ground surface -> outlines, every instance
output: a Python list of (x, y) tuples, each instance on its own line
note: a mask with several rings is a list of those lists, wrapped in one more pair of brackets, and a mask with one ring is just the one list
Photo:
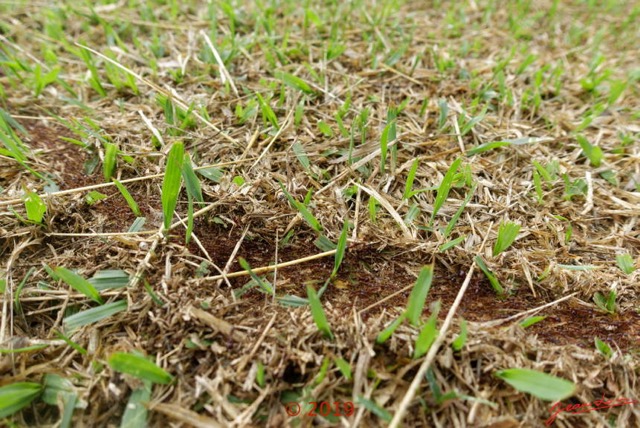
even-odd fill
[[(90, 6), (72, 2), (0, 2), (0, 138), (0, 270), (3, 275), (0, 387), (26, 381), (49, 386), (23, 409), (4, 421), (17, 426), (65, 424), (150, 426), (378, 426), (543, 426), (553, 403), (517, 390), (495, 375), (502, 369), (529, 368), (571, 381), (577, 388), (564, 405), (625, 397), (630, 404), (578, 414), (559, 413), (556, 426), (638, 426), (640, 418), (640, 324), (639, 279), (640, 241), (640, 64), (638, 60), (640, 6), (633, 2), (397, 2), (246, 2), (121, 2)], [(191, 239), (186, 239), (189, 194), (183, 185), (170, 231), (163, 231), (163, 181), (168, 150), (181, 141), (199, 174), (205, 204), (196, 204)], [(386, 341), (377, 340), (380, 332), (403, 313), (421, 267), (433, 265), (433, 280), (418, 327), (404, 321)], [(117, 371), (109, 358), (117, 352), (141, 352), (172, 376), (172, 381), (147, 390), (138, 376)], [(122, 276), (101, 288), (102, 306), (49, 272), (62, 266), (87, 279), (109, 269)], [(329, 280), (321, 301), (333, 338), (324, 337), (307, 304), (285, 305), (294, 296), (307, 299), (307, 285), (319, 290)], [(346, 416), (291, 416), (291, 403), (353, 403), (354, 413)], [(418, 334), (440, 301), (434, 355), (413, 359)], [(141, 210), (136, 214), (105, 173), (110, 143), (117, 147), (113, 177), (121, 181)], [(492, 252), (502, 223), (520, 224), (516, 241), (498, 255)], [(23, 200), (26, 190), (38, 193), (47, 209), (41, 221), (31, 222)], [(254, 269), (292, 262), (259, 275), (272, 285), (273, 293), (263, 291), (240, 264), (241, 257)], [(89, 312), (89, 319), (71, 329), (69, 316), (106, 305), (125, 305), (110, 315)], [(346, 219), (349, 245), (334, 276), (334, 252)], [(125, 418), (126, 403), (138, 394), (144, 398), (138, 422)], [(506, 291), (498, 294), (475, 261), (479, 255)], [(467, 338), (459, 351), (451, 346), (467, 321)], [(52, 374), (67, 385), (65, 395), (51, 390)], [(448, 192), (444, 191), (448, 169), (461, 160)], [(613, 291), (616, 304), (607, 308), (597, 300)], [(533, 315), (546, 317), (525, 329), (520, 323)], [(128, 232), (137, 216), (146, 218), (141, 230)], [(91, 191), (103, 194), (98, 202), (86, 200)], [(622, 257), (632, 266), (625, 274)], [(300, 206), (291, 203), (280, 184)]]

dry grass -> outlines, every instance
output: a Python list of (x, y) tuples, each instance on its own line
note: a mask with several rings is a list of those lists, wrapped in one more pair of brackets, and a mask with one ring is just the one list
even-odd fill
[[(602, 397), (639, 400), (640, 314), (638, 271), (625, 275), (615, 262), (625, 252), (639, 265), (640, 166), (638, 8), (633, 2), (364, 2), (300, 6), (295, 2), (221, 2), (211, 6), (175, 1), (89, 6), (71, 2), (56, 4), (0, 2), (0, 106), (27, 130), (19, 135), (31, 153), (23, 165), (0, 151), (0, 268), (6, 281), (0, 329), (0, 387), (21, 381), (42, 382), (45, 373), (69, 379), (81, 405), (73, 413), (73, 425), (112, 426), (120, 424), (131, 392), (141, 387), (140, 379), (114, 371), (106, 362), (113, 352), (142, 351), (176, 379), (171, 385), (154, 385), (148, 421), (150, 426), (385, 426), (395, 414), (392, 426), (542, 426), (553, 404), (515, 390), (493, 375), (503, 368), (532, 368), (575, 382), (577, 391), (566, 403), (587, 403)], [(172, 142), (182, 141), (199, 169), (215, 166), (221, 175), (214, 181), (202, 178), (205, 206), (195, 206), (193, 238), (186, 244), (187, 193), (183, 190), (170, 233), (162, 234), (161, 191), (166, 155)], [(129, 286), (100, 292), (106, 301), (126, 300), (127, 310), (71, 332), (63, 328), (66, 317), (94, 306), (86, 296), (51, 278), (44, 266), (73, 268), (86, 279), (107, 268), (129, 273)], [(425, 358), (412, 359), (419, 328), (403, 323), (385, 344), (376, 344), (377, 335), (402, 313), (421, 266), (432, 263), (436, 268), (423, 319), (440, 299), (440, 335)], [(334, 339), (322, 337), (307, 306), (288, 308), (274, 298), (289, 295), (306, 298), (306, 284), (319, 289), (332, 274), (334, 251), (313, 245), (319, 235), (288, 201), (279, 183), (298, 201), (304, 200), (328, 240), (337, 243), (345, 218), (350, 222), (348, 250), (339, 271), (321, 298)], [(556, 426), (638, 426), (640, 404), (575, 415), (560, 413)], [(141, 232), (127, 233), (136, 218), (116, 187), (103, 182), (104, 141), (119, 146), (116, 175), (136, 200), (146, 221)], [(331, 419), (287, 416), (283, 402), (355, 402), (354, 416)], [(8, 420), (17, 425), (55, 425), (65, 408), (37, 400)], [(40, 193), (48, 208), (42, 225), (21, 221), (27, 215), (21, 198), (26, 188)], [(238, 293), (250, 279), (238, 263), (240, 256), (273, 284), (276, 296), (253, 289)], [(501, 222), (520, 224), (518, 239), (500, 255), (491, 254)], [(463, 160), (441, 209), (436, 191), (457, 158)], [(508, 293), (499, 298), (473, 260), (480, 255)], [(615, 313), (596, 307), (594, 294), (617, 292)], [(451, 348), (463, 318), (468, 321), (468, 341), (458, 353)], [(162, 106), (161, 96), (171, 99), (176, 109), (192, 110), (185, 121)], [(524, 330), (518, 323), (530, 315), (545, 315), (544, 320)], [(596, 336), (613, 348), (610, 358), (594, 349)], [(28, 168), (56, 183), (60, 191), (45, 195), (46, 181), (29, 172)], [(473, 154), (479, 145), (502, 141), (512, 144)], [(603, 151), (586, 157), (579, 136)], [(471, 198), (449, 233), (447, 226), (472, 190)], [(397, 136), (381, 147), (383, 135), (389, 136), (395, 108)], [(412, 191), (423, 190), (407, 197), (406, 182), (417, 159)], [(94, 189), (107, 197), (90, 206), (85, 198)], [(96, 78), (79, 53), (90, 48)], [(86, 354), (60, 339), (63, 330)], [(339, 370), (339, 358), (349, 363), (351, 376)], [(461, 242), (442, 252), (441, 246), (461, 236)], [(58, 76), (45, 84), (43, 76), (58, 69)], [(37, 345), (48, 346), (21, 352), (8, 351)], [(378, 405), (377, 414), (362, 398)]]

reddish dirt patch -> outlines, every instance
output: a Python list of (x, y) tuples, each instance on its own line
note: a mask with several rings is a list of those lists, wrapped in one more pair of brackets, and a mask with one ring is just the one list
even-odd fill
[[(570, 299), (536, 314), (548, 316), (545, 320), (527, 329), (545, 342), (561, 345), (572, 344), (592, 349), (595, 336), (611, 345), (615, 344), (625, 351), (640, 348), (640, 314), (631, 311), (611, 316), (588, 306), (580, 305), (576, 299)], [(416, 278), (392, 261), (399, 259), (390, 252), (384, 254), (363, 246), (359, 246), (348, 251), (336, 281), (328, 288), (325, 297), (338, 311), (349, 317), (353, 308), (361, 310), (414, 283)], [(456, 315), (471, 321), (480, 322), (497, 320), (541, 306), (562, 296), (534, 297), (529, 288), (521, 288), (512, 295), (502, 299), (497, 297), (482, 274), (476, 273), (472, 279)], [(306, 296), (305, 284), (310, 282), (318, 289), (330, 275), (333, 267), (333, 257), (327, 257), (291, 267), (279, 269), (277, 275), (278, 293)], [(229, 232), (221, 226), (200, 221), (196, 225), (195, 231), (214, 261), (220, 268), (224, 267), (241, 235), (239, 228)], [(463, 281), (467, 267), (460, 265), (460, 272), (450, 273), (441, 265), (437, 265), (434, 279), (429, 295), (429, 301), (441, 299), (443, 307), (440, 316), (444, 319), (448, 308), (453, 302)], [(244, 239), (237, 255), (244, 258), (255, 268), (272, 264), (275, 251), (275, 243), (264, 236)], [(289, 247), (279, 248), (279, 261), (283, 262), (316, 254), (320, 251), (315, 246), (311, 237), (295, 239)], [(384, 309), (404, 307), (410, 293), (409, 289), (363, 313), (363, 320), (378, 314)], [(264, 301), (264, 294), (253, 290), (246, 297), (258, 303)], [(248, 281), (248, 276), (230, 280), (233, 287), (240, 287)], [(234, 260), (230, 272), (241, 270), (238, 263)], [(189, 249), (196, 254), (201, 253), (195, 244), (190, 244)], [(413, 265), (417, 261), (413, 255)], [(426, 255), (424, 263), (429, 262)]]
[[(47, 164), (47, 170), (54, 172), (57, 177), (56, 182), (62, 191), (104, 183), (104, 179), (99, 164), (90, 176), (85, 173), (85, 164), (91, 156), (86, 150), (62, 139), (61, 137), (74, 137), (70, 132), (58, 126), (45, 126), (41, 124), (29, 124), (25, 127), (29, 133), (31, 148), (41, 150), (38, 158)], [(103, 232), (122, 232), (128, 229), (136, 217), (120, 193), (114, 186), (95, 189), (101, 193), (105, 194), (107, 198), (91, 206), (83, 207), (81, 214), (97, 216), (102, 219)], [(160, 201), (159, 195), (154, 197), (148, 196), (144, 182), (139, 182), (125, 185), (141, 210), (143, 216), (149, 216), (154, 209), (159, 211)], [(67, 231), (72, 232), (77, 231), (65, 228), (65, 223), (74, 224), (65, 220), (65, 213), (60, 213), (58, 224), (62, 229), (57, 232)]]
[(47, 170), (54, 173), (60, 180), (54, 179), (62, 191), (65, 190), (95, 184), (99, 181), (95, 173), (91, 176), (87, 176), (84, 171), (84, 165), (88, 158), (88, 153), (81, 148), (69, 142), (62, 140), (61, 137), (66, 137), (75, 138), (68, 131), (58, 126), (45, 126), (39, 123), (29, 123), (25, 127), (29, 134), (30, 147), (35, 150), (40, 150), (38, 157), (48, 165)]

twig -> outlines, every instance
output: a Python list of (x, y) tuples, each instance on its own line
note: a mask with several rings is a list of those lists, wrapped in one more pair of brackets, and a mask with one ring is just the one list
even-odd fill
[[(252, 270), (253, 273), (259, 274), (287, 267), (330, 256), (336, 254), (336, 249), (306, 257), (286, 262), (281, 263), (274, 265), (261, 267), (253, 269)], [(220, 275), (201, 278), (204, 280), (208, 280), (213, 281), (225, 278), (231, 278), (245, 276), (249, 275), (249, 272), (243, 270), (224, 275)]]
[(218, 65), (220, 69), (220, 75), (222, 83), (223, 84), (228, 80), (236, 96), (239, 96), (239, 93), (236, 87), (230, 74), (224, 64), (218, 52), (215, 48), (208, 35), (202, 30), (200, 32), (206, 43), (212, 52)]
[[(454, 301), (449, 310), (438, 335), (431, 347), (401, 402), (398, 410), (395, 414), (388, 428), (397, 428), (401, 422), (406, 412), (418, 389), (426, 372), (434, 360), (436, 355), (446, 338), (446, 334), (453, 320), (455, 314), (470, 283), (475, 267), (475, 260), (474, 260), (460, 289)], [(489, 226), (489, 228), (482, 244), (481, 244), (479, 252), (483, 249), (492, 227), (493, 223)]]

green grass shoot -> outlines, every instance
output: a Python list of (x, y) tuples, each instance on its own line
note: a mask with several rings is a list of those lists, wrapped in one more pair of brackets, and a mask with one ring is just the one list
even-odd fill
[(436, 301), (433, 307), (432, 313), (423, 327), (420, 331), (416, 340), (413, 358), (416, 359), (421, 357), (426, 354), (440, 332), (437, 328), (438, 315), (440, 308), (440, 301)]
[(347, 246), (347, 237), (349, 228), (349, 224), (347, 219), (345, 219), (342, 230), (336, 249), (336, 253), (334, 257), (334, 268), (330, 277), (333, 278), (336, 276), (344, 258)]
[(127, 403), (126, 408), (121, 420), (120, 428), (147, 428), (148, 404), (151, 400), (152, 388), (152, 383), (148, 381), (144, 381), (138, 388), (132, 391)]
[(114, 178), (112, 180), (115, 185), (118, 189), (132, 211), (137, 217), (141, 217), (142, 214), (138, 205), (130, 193), (121, 182)]
[(45, 375), (43, 380), (44, 388), (41, 400), (50, 405), (62, 407), (61, 417), (59, 423), (60, 428), (70, 428), (73, 417), (73, 413), (79, 400), (75, 387), (70, 380), (58, 375), (49, 373)]
[(599, 309), (610, 314), (614, 314), (616, 311), (616, 303), (617, 293), (613, 290), (611, 290), (606, 297), (600, 292), (596, 292), (593, 297), (593, 301)]
[(452, 217), (448, 224), (443, 233), (444, 237), (448, 237), (453, 230), (457, 222), (464, 210), (468, 203), (469, 203), (475, 192), (477, 185), (473, 184), (471, 188), (467, 194), (463, 202), (456, 212)]
[(322, 226), (309, 210), (306, 205), (294, 199), (285, 188), (282, 183), (279, 183), (280, 187), (292, 206), (298, 210), (302, 217), (312, 228), (318, 232), (322, 232)]
[(184, 145), (180, 141), (172, 145), (167, 158), (161, 196), (164, 220), (164, 229), (168, 230), (171, 225), (182, 183), (181, 176), (182, 167), (184, 152)]
[(325, 122), (321, 120), (317, 122), (318, 129), (324, 136), (330, 138), (334, 136), (333, 131), (330, 126), (330, 125)]
[(594, 338), (595, 347), (599, 352), (607, 358), (611, 358), (613, 356), (613, 352), (610, 346), (605, 342), (601, 340), (597, 337)]
[(326, 316), (319, 298), (316, 291), (312, 285), (308, 284), (307, 287), (307, 293), (312, 316), (315, 323), (318, 329), (326, 338), (333, 339), (333, 335)]
[(471, 149), (466, 152), (467, 157), (473, 156), (480, 153), (496, 149), (502, 147), (511, 145), (511, 143), (506, 141), (498, 141), (492, 142), (482, 144)]
[(576, 389), (576, 385), (572, 382), (539, 371), (520, 368), (512, 368), (499, 371), (495, 373), (496, 377), (500, 378), (517, 390), (528, 393), (542, 400), (553, 402), (561, 401), (573, 395)]
[(388, 411), (382, 407), (378, 405), (375, 401), (368, 399), (362, 396), (358, 396), (356, 404), (359, 406), (361, 406), (373, 414), (377, 415), (383, 422), (390, 423), (392, 419), (392, 414)]
[(412, 191), (413, 185), (419, 164), (419, 160), (417, 157), (413, 162), (409, 172), (407, 178), (405, 185), (405, 189), (403, 195), (403, 199), (409, 199), (412, 195)]
[(116, 167), (118, 150), (118, 146), (114, 144), (110, 143), (104, 143), (104, 151), (103, 172), (104, 178), (107, 182), (111, 180), (115, 173)]
[(247, 271), (252, 279), (255, 283), (257, 285), (266, 293), (272, 295), (275, 291), (271, 284), (261, 278), (252, 270), (250, 264), (243, 258), (239, 256), (238, 261), (241, 267)]
[(23, 198), (27, 215), (28, 220), (37, 224), (41, 224), (47, 209), (47, 206), (38, 194), (32, 191), (28, 191)]
[(485, 275), (486, 276), (495, 292), (499, 295), (504, 295), (505, 291), (504, 289), (495, 275), (488, 267), (484, 261), (481, 256), (476, 256), (474, 260), (475, 260), (477, 264)]
[(395, 331), (402, 323), (406, 318), (406, 310), (395, 320), (391, 323), (382, 331), (378, 335), (376, 339), (376, 344), (382, 344), (386, 342), (392, 335)]
[(127, 300), (119, 300), (79, 312), (67, 317), (63, 319), (63, 324), (67, 330), (71, 331), (83, 326), (98, 322), (104, 319), (112, 316), (127, 309)]
[(126, 287), (130, 280), (130, 275), (126, 272), (120, 269), (104, 269), (96, 272), (88, 281), (99, 291), (110, 289), (116, 289)]
[(294, 75), (288, 73), (282, 72), (276, 72), (276, 77), (280, 79), (286, 85), (294, 89), (302, 92), (308, 94), (312, 94), (315, 92), (307, 82), (300, 78)]
[(39, 397), (43, 389), (40, 384), (31, 382), (18, 382), (0, 387), (0, 418), (4, 418), (13, 414), (27, 406), (37, 398)]
[(494, 257), (498, 255), (507, 249), (515, 240), (520, 230), (521, 226), (515, 223), (511, 222), (504, 222), (500, 224), (497, 239), (494, 245), (493, 250), (493, 255)]
[(172, 382), (173, 378), (170, 374), (145, 357), (137, 354), (117, 352), (111, 355), (108, 360), (108, 364), (113, 370), (130, 375), (140, 380), (158, 384), (168, 384)]
[(430, 221), (430, 225), (432, 225), (435, 217), (444, 204), (451, 188), (452, 187), (455, 175), (461, 163), (462, 159), (458, 157), (452, 164), (445, 175), (442, 182), (438, 188), (436, 198), (434, 203), (433, 210)]
[(520, 322), (519, 324), (522, 328), (526, 328), (538, 323), (546, 319), (546, 316), (533, 316), (525, 319)]
[(620, 254), (616, 256), (617, 267), (618, 266), (622, 272), (628, 275), (632, 274), (636, 269), (634, 263), (633, 257), (628, 253)]
[(412, 290), (407, 302), (406, 313), (407, 318), (410, 323), (415, 326), (418, 325), (424, 306), (426, 299), (432, 283), (434, 266), (432, 265), (427, 265), (422, 268)]
[(272, 125), (277, 131), (279, 128), (277, 117), (269, 104), (269, 100), (265, 100), (259, 93), (255, 93), (257, 98), (261, 109), (262, 115), (263, 123)]
[(585, 137), (581, 135), (577, 135), (576, 138), (579, 144), (582, 149), (582, 153), (589, 159), (590, 164), (596, 168), (600, 166), (603, 158), (603, 153), (602, 149), (598, 146), (592, 145)]
[(99, 304), (103, 304), (103, 300), (99, 293), (90, 282), (81, 276), (63, 267), (57, 267), (55, 270), (55, 274), (61, 279), (75, 290), (83, 294)]
[(201, 185), (200, 181), (194, 171), (190, 155), (187, 153), (185, 153), (182, 165), (182, 175), (185, 183), (185, 187), (188, 193), (200, 204), (204, 203), (203, 194), (202, 195)]
[(457, 352), (463, 348), (467, 341), (467, 320), (462, 319), (460, 323), (460, 332), (458, 336), (454, 339), (451, 345), (453, 350)]
[(342, 358), (339, 357), (334, 360), (336, 365), (345, 379), (350, 380), (352, 379), (352, 371), (349, 362), (348, 362)]

